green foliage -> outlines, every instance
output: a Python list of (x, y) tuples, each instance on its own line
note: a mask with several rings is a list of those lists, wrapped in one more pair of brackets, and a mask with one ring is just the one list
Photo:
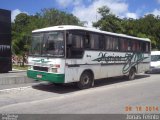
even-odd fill
[(102, 17), (98, 22), (93, 23), (93, 26), (96, 27), (100, 28), (101, 30), (113, 32), (120, 32), (122, 28), (121, 29), (120, 23), (121, 25), (121, 19), (120, 19), (113, 14), (110, 13), (110, 9), (105, 6), (104, 6), (100, 8), (99, 7), (98, 12)]
[(147, 38), (151, 39), (152, 49), (155, 49), (160, 50), (160, 18), (159, 16), (155, 16), (151, 14), (150, 14), (138, 19), (134, 19), (128, 18), (121, 19), (111, 13), (110, 14), (110, 9), (106, 6), (102, 6), (104, 7), (99, 8), (98, 13), (101, 15), (101, 19), (93, 24), (93, 26), (105, 31), (120, 33), (121, 33), (133, 36)]
[(28, 68), (28, 66), (26, 65), (22, 66), (16, 65), (12, 65), (13, 70), (14, 69), (21, 70), (27, 70)]

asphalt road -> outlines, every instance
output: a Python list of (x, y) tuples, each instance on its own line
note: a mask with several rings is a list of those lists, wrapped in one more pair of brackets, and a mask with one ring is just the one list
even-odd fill
[(95, 87), (90, 89), (84, 90), (79, 90), (72, 85), (67, 85), (58, 87), (48, 83), (38, 83), (32, 86), (19, 89), (13, 89), (5, 91), (0, 91), (0, 113), (14, 113), (23, 114), (21, 113), (30, 114), (54, 114), (58, 113), (63, 114), (74, 114), (72, 113), (79, 114), (93, 114), (97, 113), (101, 114), (118, 113), (118, 114), (123, 113), (160, 113), (160, 74), (153, 74), (151, 75), (141, 74), (136, 77), (136, 80), (128, 81), (123, 78), (114, 78), (99, 80), (95, 82)]

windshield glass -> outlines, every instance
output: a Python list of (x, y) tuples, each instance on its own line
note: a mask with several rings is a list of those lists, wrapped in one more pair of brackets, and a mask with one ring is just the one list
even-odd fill
[(47, 32), (43, 33), (35, 34), (32, 35), (32, 43), (31, 47), (30, 54), (31, 55), (45, 56), (56, 57), (64, 56), (64, 32), (60, 31), (55, 31), (51, 32)]
[(41, 55), (41, 49), (43, 38), (43, 33), (36, 33), (38, 34), (33, 34), (32, 36), (32, 40), (31, 45), (30, 54), (33, 55), (37, 56)]
[(151, 61), (160, 61), (160, 55), (151, 55)]

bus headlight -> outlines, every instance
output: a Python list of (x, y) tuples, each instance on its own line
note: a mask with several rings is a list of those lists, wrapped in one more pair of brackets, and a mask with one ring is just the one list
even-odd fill
[(57, 68), (50, 68), (48, 72), (57, 73)]
[(52, 68), (52, 72), (57, 73), (57, 68)]

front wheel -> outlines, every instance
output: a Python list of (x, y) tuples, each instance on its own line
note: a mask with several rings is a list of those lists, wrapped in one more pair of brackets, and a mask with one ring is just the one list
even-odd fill
[(77, 83), (78, 88), (81, 89), (86, 89), (92, 87), (94, 83), (93, 76), (91, 73), (86, 71), (87, 72), (83, 72), (80, 78), (80, 81), (78, 82)]
[(53, 83), (54, 86), (63, 86), (63, 83)]
[(136, 70), (133, 68), (132, 67), (129, 73), (128, 78), (130, 80), (134, 80), (135, 78)]

